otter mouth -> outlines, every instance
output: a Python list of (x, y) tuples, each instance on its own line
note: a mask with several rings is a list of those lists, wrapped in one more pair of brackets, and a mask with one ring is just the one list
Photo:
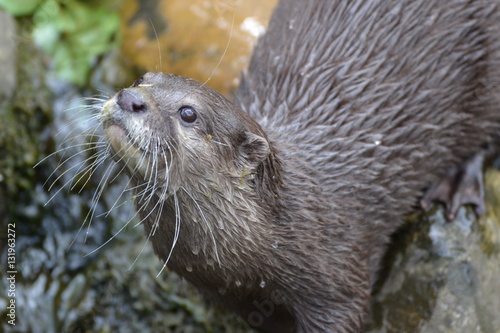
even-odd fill
[(137, 145), (131, 136), (128, 130), (120, 122), (108, 121), (104, 126), (104, 131), (107, 138), (111, 146), (117, 155), (121, 155), (131, 149), (139, 150), (144, 153), (148, 152)]
[(125, 125), (116, 114), (123, 113), (123, 111), (116, 102), (116, 98), (112, 98), (105, 103), (101, 111), (101, 122), (106, 136), (111, 146), (118, 155), (121, 151), (124, 152), (128, 149), (133, 148), (137, 150), (140, 150), (144, 153), (149, 153), (142, 147), (140, 147)]
[(110, 122), (104, 126), (104, 131), (113, 149), (117, 152), (123, 149), (126, 144), (131, 145), (132, 143), (130, 140), (129, 135), (125, 128), (122, 125), (115, 122)]
[(133, 175), (137, 172), (142, 175), (146, 174), (148, 169), (147, 164), (148, 159), (144, 156), (148, 153), (140, 148), (130, 140), (128, 132), (122, 126), (115, 124), (111, 124), (104, 129), (112, 150), (111, 156), (117, 163), (122, 164), (122, 162)]
[(105, 135), (111, 147), (111, 157), (118, 163), (124, 163), (130, 171), (139, 171), (139, 173), (144, 174), (147, 168), (147, 158), (144, 157), (149, 153), (137, 144), (136, 140), (134, 140), (127, 128), (120, 120), (114, 119), (113, 114), (110, 109), (110, 106), (116, 107), (116, 104), (111, 104), (111, 99), (103, 108), (101, 112), (102, 116), (102, 122)]

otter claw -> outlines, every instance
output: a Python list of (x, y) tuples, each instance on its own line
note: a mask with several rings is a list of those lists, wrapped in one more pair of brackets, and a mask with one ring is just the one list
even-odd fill
[(430, 187), (421, 200), (421, 205), (424, 210), (427, 210), (432, 201), (438, 201), (444, 203), (446, 207), (446, 217), (450, 222), (455, 218), (459, 209), (462, 205), (471, 204), (475, 206), (475, 214), (479, 217), (485, 214), (486, 210), (484, 202), (484, 192), (483, 173), (482, 169), (483, 165), (483, 155), (480, 153), (463, 165), (449, 172), (447, 176), (437, 183)]

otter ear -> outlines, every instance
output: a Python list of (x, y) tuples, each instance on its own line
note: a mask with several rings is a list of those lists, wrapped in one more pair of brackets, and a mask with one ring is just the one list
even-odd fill
[(250, 169), (254, 169), (261, 163), (266, 159), (270, 152), (269, 144), (266, 139), (250, 132), (245, 132), (246, 139), (240, 144), (239, 149), (239, 156), (241, 163), (245, 166)]

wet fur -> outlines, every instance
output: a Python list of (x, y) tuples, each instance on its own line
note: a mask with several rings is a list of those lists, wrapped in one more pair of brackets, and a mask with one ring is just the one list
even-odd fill
[[(402, 224), (405, 215), (414, 209), (427, 188), (479, 154), (490, 154), (499, 138), (500, 16), (496, 1), (322, 1), (282, 0), (276, 9), (267, 32), (255, 48), (251, 64), (236, 94), (236, 105), (196, 81), (158, 73), (148, 73), (128, 91), (136, 102), (147, 107), (143, 113), (117, 106), (118, 95), (108, 102), (102, 116), (105, 129), (113, 123), (126, 131), (128, 140), (121, 136), (124, 150), (138, 148), (143, 157), (128, 167), (138, 198), (138, 207), (147, 235), (159, 257), (167, 261), (169, 267), (252, 323), (252, 315), (269, 310), (257, 328), (267, 332), (358, 332), (362, 330), (371, 287), (390, 235)], [(192, 104), (199, 114), (198, 122), (191, 127), (181, 122), (178, 115), (179, 107)], [(133, 164), (149, 163), (147, 169), (134, 168)]]

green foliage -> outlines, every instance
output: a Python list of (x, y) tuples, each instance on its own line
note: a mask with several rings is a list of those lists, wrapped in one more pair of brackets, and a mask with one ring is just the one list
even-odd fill
[(40, 5), (41, 1), (39, 0), (0, 0), (0, 8), (13, 15), (14, 16), (23, 16), (32, 14), (35, 11), (36, 7)]
[(118, 44), (119, 17), (117, 13), (110, 10), (101, 4), (94, 6), (88, 2), (73, 0), (0, 0), (0, 6), (5, 8), (9, 12), (16, 16), (23, 15), (33, 15), (33, 36), (35, 43), (45, 51), (52, 59), (53, 69), (58, 77), (69, 82), (82, 86), (87, 83), (90, 70), (92, 66), (96, 61), (98, 56), (116, 48)]

